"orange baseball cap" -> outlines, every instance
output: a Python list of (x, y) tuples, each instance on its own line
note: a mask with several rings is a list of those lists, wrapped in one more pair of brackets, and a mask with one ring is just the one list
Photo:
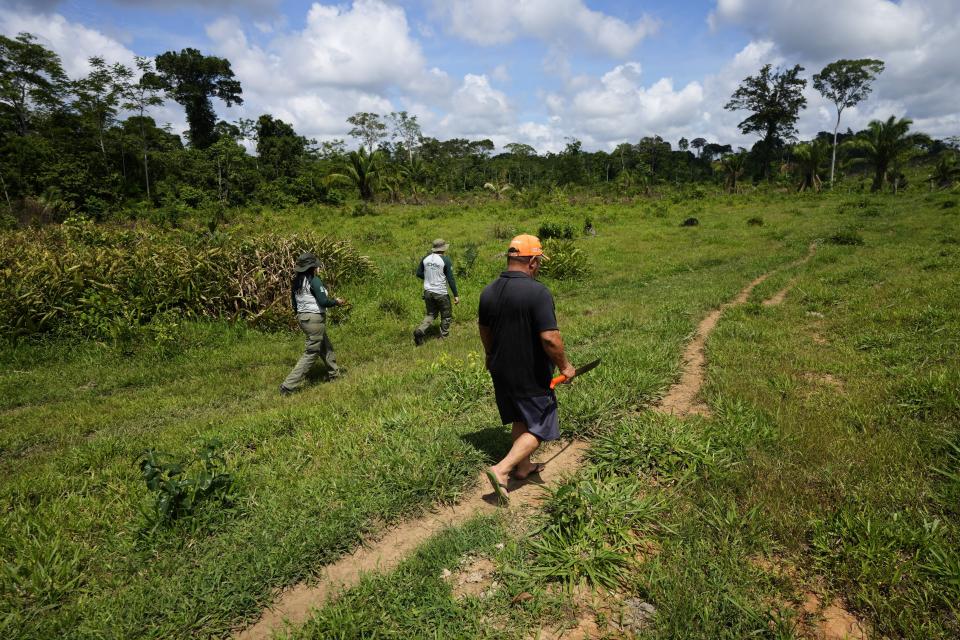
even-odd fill
[(540, 240), (535, 236), (527, 234), (522, 234), (513, 238), (510, 243), (507, 253), (508, 256), (528, 257), (529, 256), (540, 256), (545, 260), (549, 258), (543, 252)]

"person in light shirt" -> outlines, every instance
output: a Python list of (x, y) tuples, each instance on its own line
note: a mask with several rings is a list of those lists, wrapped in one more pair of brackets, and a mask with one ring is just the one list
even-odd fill
[(449, 292), (453, 293), (453, 303), (459, 304), (459, 297), (451, 260), (445, 254), (449, 247), (447, 242), (439, 238), (433, 241), (432, 252), (420, 260), (415, 276), (423, 280), (423, 296), (426, 312), (423, 320), (413, 333), (414, 341), (417, 346), (424, 344), (426, 332), (439, 314), (440, 320), (440, 334), (442, 338), (448, 337), (452, 318), (452, 309)]

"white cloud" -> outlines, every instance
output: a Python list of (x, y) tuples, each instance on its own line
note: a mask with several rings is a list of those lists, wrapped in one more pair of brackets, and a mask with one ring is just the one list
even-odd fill
[(626, 57), (644, 38), (657, 31), (658, 21), (646, 16), (631, 24), (612, 16), (590, 9), (580, 0), (441, 0), (437, 3), (440, 13), (446, 17), (451, 32), (469, 41), (483, 45), (493, 45), (507, 43), (521, 36), (530, 36), (551, 44), (581, 45), (617, 58)]
[[(905, 115), (914, 119), (916, 127), (936, 136), (956, 134), (960, 96), (960, 66), (956, 65), (957, 45), (960, 40), (960, 11), (955, 0), (843, 0), (815, 0), (772, 2), (765, 0), (717, 0), (717, 5), (709, 20), (714, 29), (729, 25), (740, 25), (757, 38), (773, 43), (773, 50), (779, 57), (804, 65), (808, 78), (829, 62), (841, 58), (875, 57), (886, 62), (886, 69), (876, 81), (873, 94), (858, 108), (844, 111), (841, 127), (862, 128), (871, 119)], [(801, 114), (799, 125), (801, 136), (806, 137), (833, 127), (834, 107), (811, 89), (807, 93), (808, 109)]]
[(76, 78), (87, 74), (90, 70), (88, 59), (94, 56), (101, 56), (109, 63), (120, 62), (132, 66), (135, 54), (122, 44), (98, 31), (76, 23), (71, 23), (59, 14), (48, 15), (30, 13), (0, 8), (0, 32), (12, 35), (22, 32), (28, 32), (36, 36), (41, 44), (54, 50), (60, 56), (63, 67), (69, 76)]
[(441, 130), (450, 133), (446, 135), (485, 137), (501, 132), (513, 122), (513, 112), (506, 95), (501, 91), (492, 87), (486, 75), (467, 74), (461, 85), (454, 93), (451, 100), (451, 110), (439, 123)]
[(613, 68), (598, 79), (593, 79), (588, 87), (573, 91), (568, 97), (550, 93), (546, 98), (547, 107), (557, 119), (553, 125), (582, 140), (587, 147), (596, 146), (611, 148), (624, 141), (635, 141), (644, 136), (655, 135), (671, 136), (673, 132), (700, 118), (704, 103), (704, 91), (700, 82), (691, 82), (679, 90), (675, 90), (672, 79), (663, 77), (647, 87), (641, 82), (642, 68), (638, 62), (627, 62)]
[(788, 0), (780, 2), (765, 0), (717, 0), (717, 7), (709, 18), (713, 27), (729, 24), (741, 25), (757, 37), (773, 37), (783, 52), (813, 58), (862, 57), (879, 50), (889, 50), (910, 46), (924, 29), (925, 15), (918, 2), (905, 1), (899, 4), (888, 0)]

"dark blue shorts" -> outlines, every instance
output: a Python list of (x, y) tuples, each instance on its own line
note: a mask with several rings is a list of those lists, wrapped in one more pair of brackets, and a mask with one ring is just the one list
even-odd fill
[(495, 385), (496, 402), (503, 424), (510, 424), (516, 422), (521, 422), (526, 424), (528, 431), (542, 441), (551, 441), (560, 438), (557, 398), (553, 392), (543, 396), (524, 398), (513, 397), (509, 394)]

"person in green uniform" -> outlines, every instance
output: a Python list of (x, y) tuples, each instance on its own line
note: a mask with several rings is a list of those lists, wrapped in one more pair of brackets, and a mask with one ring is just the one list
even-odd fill
[(298, 257), (291, 285), (291, 303), (301, 329), (305, 335), (305, 351), (289, 374), (280, 386), (280, 395), (288, 395), (302, 387), (308, 372), (318, 359), (322, 359), (327, 371), (327, 379), (332, 380), (340, 377), (340, 371), (335, 358), (334, 350), (326, 331), (326, 309), (345, 304), (345, 299), (329, 297), (327, 290), (322, 282), (316, 275), (319, 262), (313, 253), (305, 252)]
[(414, 341), (417, 346), (423, 344), (426, 332), (439, 314), (441, 319), (440, 326), (440, 335), (444, 338), (449, 337), (449, 329), (452, 322), (452, 309), (449, 292), (452, 292), (454, 304), (459, 304), (459, 296), (450, 258), (444, 254), (449, 247), (448, 243), (439, 238), (433, 241), (432, 252), (423, 258), (418, 265), (416, 276), (423, 281), (423, 295), (426, 311), (423, 321), (413, 332)]

